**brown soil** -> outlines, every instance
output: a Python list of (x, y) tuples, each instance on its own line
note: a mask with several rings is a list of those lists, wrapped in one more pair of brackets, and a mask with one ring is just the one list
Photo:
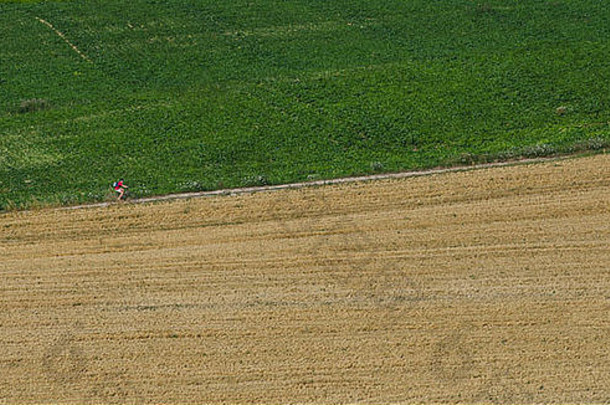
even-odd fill
[(137, 205), (124, 204), (74, 211), (44, 210), (0, 215), (0, 403), (203, 403), (299, 403), (492, 402), (496, 403), (609, 402), (610, 394), (610, 155), (403, 179)]

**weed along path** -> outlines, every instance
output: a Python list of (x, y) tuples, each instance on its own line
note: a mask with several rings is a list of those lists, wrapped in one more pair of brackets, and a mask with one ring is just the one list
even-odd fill
[(2, 214), (0, 224), (0, 402), (13, 403), (160, 403), (383, 403), (494, 402), (498, 403), (603, 402), (610, 398), (610, 155), (406, 178), (144, 204), (113, 205), (83, 210), (45, 210)]

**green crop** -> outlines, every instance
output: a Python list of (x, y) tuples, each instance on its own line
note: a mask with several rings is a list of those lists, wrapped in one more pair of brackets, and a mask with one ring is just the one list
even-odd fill
[(106, 199), (109, 183), (123, 176), (136, 196), (286, 182), (429, 167), (608, 148), (610, 120), (609, 8), (598, 0), (520, 1), (391, 1), (253, 0), (245, 1), (178, 0), (80, 1), (0, 1), (0, 209), (29, 207), (34, 204), (68, 204)]

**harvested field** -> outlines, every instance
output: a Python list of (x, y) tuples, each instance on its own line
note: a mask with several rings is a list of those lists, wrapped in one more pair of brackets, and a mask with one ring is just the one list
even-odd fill
[(502, 403), (587, 402), (608, 403), (610, 392), (610, 156), (600, 156), (405, 179), (139, 205), (125, 205), (69, 211), (49, 210), (3, 214), (0, 224), (0, 403), (110, 403), (115, 402), (162, 403), (289, 403), (490, 402)]

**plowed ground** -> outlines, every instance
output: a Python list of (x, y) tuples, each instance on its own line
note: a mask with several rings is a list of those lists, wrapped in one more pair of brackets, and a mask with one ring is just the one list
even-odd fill
[(610, 155), (377, 182), (138, 205), (125, 204), (77, 211), (45, 210), (0, 215), (0, 403), (67, 402), (90, 403), (129, 402), (173, 403), (230, 402), (250, 403), (455, 402), (609, 402), (610, 393)]

